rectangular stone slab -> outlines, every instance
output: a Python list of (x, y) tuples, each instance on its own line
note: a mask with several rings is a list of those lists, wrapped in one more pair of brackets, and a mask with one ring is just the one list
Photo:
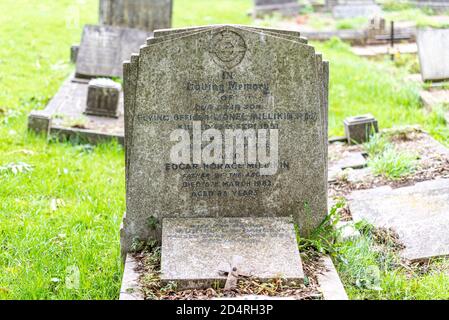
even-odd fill
[(449, 256), (449, 179), (440, 179), (418, 183), (412, 186), (392, 190), (389, 186), (373, 189), (353, 192), (349, 199), (349, 205), (354, 221), (365, 220), (377, 227), (392, 228), (399, 234), (399, 239), (406, 247), (402, 253), (405, 258), (412, 260), (416, 260), (439, 256)]
[(135, 29), (106, 26), (101, 26), (85, 25), (76, 63), (76, 77), (83, 78), (106, 77), (122, 77), (123, 71), (123, 62), (129, 59), (132, 53), (138, 53), (141, 46), (145, 44), (146, 40), (152, 33)]
[(222, 283), (227, 279), (219, 271), (230, 271), (232, 265), (236, 265), (239, 272), (264, 280), (276, 278), (281, 278), (298, 283), (303, 280), (304, 274), (297, 244), (295, 230), (290, 218), (214, 218), (180, 219), (163, 219), (161, 279), (165, 282), (175, 281), (180, 288), (189, 288), (208, 287), (216, 281)]
[(425, 81), (436, 81), (449, 79), (449, 29), (418, 29), (417, 37), (417, 41), (419, 57), (420, 62), (422, 79)]

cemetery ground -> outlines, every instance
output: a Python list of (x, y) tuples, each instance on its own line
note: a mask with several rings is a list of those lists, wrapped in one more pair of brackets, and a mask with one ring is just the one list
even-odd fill
[[(118, 231), (125, 208), (125, 168), (123, 148), (115, 142), (95, 146), (47, 141), (43, 138), (26, 131), (26, 119), (30, 110), (43, 108), (73, 69), (69, 62), (69, 46), (78, 42), (84, 23), (95, 23), (97, 18), (97, 1), (44, 0), (32, 6), (27, 0), (3, 0), (0, 4), (0, 12), (8, 12), (0, 17), (0, 281), (0, 299), (118, 299), (122, 273)], [(449, 132), (442, 107), (430, 112), (422, 107), (419, 97), (419, 84), (407, 80), (413, 58), (399, 57), (394, 63), (387, 58), (372, 60), (360, 58), (352, 54), (348, 45), (333, 39), (327, 42), (314, 44), (330, 62), (331, 72), (329, 126), (330, 136), (343, 135), (343, 118), (369, 112), (376, 117), (382, 128), (401, 127), (407, 125), (418, 125), (437, 140), (448, 146)], [(301, 241), (301, 248), (331, 254), (351, 299), (449, 299), (449, 262), (442, 258), (423, 263), (409, 263), (399, 258), (397, 250), (400, 245), (393, 234), (384, 230), (376, 230), (367, 224), (357, 223), (361, 238), (339, 242), (333, 241), (338, 235), (332, 228), (334, 221), (320, 228), (312, 239)], [(174, 27), (220, 23), (252, 24), (246, 13), (251, 9), (251, 0), (230, 0), (218, 2), (217, 6), (211, 6), (209, 0), (175, 0)], [(406, 176), (411, 160), (402, 153), (393, 153), (378, 173), (398, 172)], [(77, 24), (67, 23), (65, 16), (74, 10), (80, 10), (81, 21)], [(344, 209), (334, 207), (333, 216), (346, 213)], [(66, 281), (77, 281), (79, 273), (79, 286), (67, 286)]]

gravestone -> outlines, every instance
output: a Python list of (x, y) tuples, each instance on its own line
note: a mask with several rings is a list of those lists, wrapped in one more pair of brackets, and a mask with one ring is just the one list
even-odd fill
[(376, 4), (375, 0), (338, 0), (331, 4), (333, 16), (337, 19), (347, 19), (361, 17), (365, 17), (369, 18), (371, 17), (380, 15), (382, 11), (380, 6)]
[(351, 194), (349, 201), (352, 216), (355, 222), (364, 220), (377, 227), (392, 228), (398, 233), (399, 239), (405, 246), (401, 256), (411, 260), (417, 260), (440, 256), (447, 256), (449, 252), (449, 215), (449, 179), (439, 179), (417, 183), (413, 186), (394, 189), (388, 186), (368, 190), (356, 191)]
[(172, 19), (172, 0), (100, 0), (100, 24), (137, 29), (148, 31), (153, 31), (157, 29), (170, 28)]
[[(162, 242), (162, 280), (175, 280), (186, 287), (224, 280), (219, 269), (231, 265), (234, 258), (241, 257), (243, 268), (259, 278), (283, 276), (293, 281), (303, 278), (292, 221), (297, 225), (302, 235), (307, 236), (327, 215), (327, 101), (328, 65), (298, 33), (236, 26), (213, 26), (156, 32), (154, 38), (124, 65), (127, 207), (121, 235), (122, 252), (126, 255), (135, 240), (157, 239)], [(243, 243), (256, 242), (260, 239), (261, 243), (246, 247)], [(208, 253), (199, 254), (202, 248)], [(271, 266), (263, 271), (263, 265)]]
[(299, 4), (297, 0), (255, 0), (254, 7), (254, 11), (253, 15), (256, 17), (262, 16), (268, 14), (272, 14), (273, 12), (277, 12), (283, 15), (288, 16), (293, 16), (299, 14)]
[(411, 0), (413, 1), (409, 1), (414, 5), (423, 8), (429, 8), (433, 10), (437, 13), (447, 13), (449, 10), (449, 0)]
[(425, 29), (418, 29), (417, 38), (418, 51), (421, 69), (421, 73), (423, 81), (437, 81), (449, 79), (449, 29), (432, 29), (429, 28)]
[(141, 45), (145, 43), (146, 39), (151, 33), (135, 29), (106, 26), (85, 25), (80, 46), (78, 53), (76, 64), (76, 76), (80, 78), (109, 77), (122, 77), (123, 69), (122, 65), (123, 61), (127, 60), (132, 53), (138, 52)]

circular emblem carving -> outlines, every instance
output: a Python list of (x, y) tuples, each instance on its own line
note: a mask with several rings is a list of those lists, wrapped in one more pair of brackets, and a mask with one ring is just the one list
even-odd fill
[(244, 40), (238, 33), (231, 31), (226, 30), (218, 33), (213, 37), (210, 49), (210, 52), (214, 60), (214, 62), (223, 67), (230, 69), (236, 66), (241, 63), (246, 54), (247, 48), (246, 44)]

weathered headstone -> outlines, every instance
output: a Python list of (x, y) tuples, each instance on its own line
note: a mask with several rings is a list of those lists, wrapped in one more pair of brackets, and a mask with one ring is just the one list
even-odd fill
[(417, 39), (419, 58), (420, 62), (422, 79), (425, 81), (436, 81), (449, 79), (449, 29), (432, 29), (429, 28), (425, 29), (419, 29), (417, 35)]
[(123, 69), (122, 65), (123, 61), (127, 60), (132, 53), (138, 52), (141, 45), (144, 44), (146, 39), (150, 34), (147, 32), (135, 29), (106, 26), (85, 25), (81, 43), (77, 57), (76, 70), (76, 76), (80, 78), (109, 77), (122, 77)]
[(293, 16), (299, 14), (299, 4), (297, 0), (255, 0), (254, 9), (254, 16), (261, 16), (275, 12), (281, 13), (282, 15), (289, 16)]
[(153, 31), (157, 29), (170, 28), (172, 19), (172, 0), (100, 0), (100, 24), (139, 29), (147, 31)]
[(439, 179), (418, 183), (413, 186), (396, 189), (387, 186), (369, 190), (355, 191), (350, 197), (350, 207), (353, 218), (356, 222), (364, 220), (377, 227), (392, 228), (398, 233), (399, 239), (405, 246), (402, 255), (406, 258), (413, 260), (429, 258), (439, 256), (447, 256), (449, 252), (449, 215), (449, 179)]
[[(162, 239), (162, 279), (184, 280), (186, 285), (200, 278), (193, 266), (196, 255), (191, 250), (203, 245), (211, 249), (220, 248), (216, 241), (217, 235), (222, 235), (222, 243), (230, 249), (220, 255), (206, 257), (202, 263), (207, 264), (202, 280), (223, 280), (218, 271), (219, 265), (229, 263), (232, 255), (242, 255), (244, 265), (253, 266), (257, 277), (264, 277), (257, 266), (261, 261), (251, 261), (250, 255), (278, 252), (277, 256), (264, 262), (274, 266), (266, 271), (272, 276), (278, 273), (292, 280), (301, 278), (302, 272), (288, 273), (295, 261), (286, 259), (282, 252), (289, 251), (296, 262), (299, 255), (293, 244), (294, 234), (289, 218), (298, 225), (302, 235), (306, 235), (323, 220), (327, 212), (327, 95), (328, 65), (297, 33), (287, 34), (259, 29), (234, 26), (217, 26), (206, 28), (194, 28), (168, 32), (159, 38), (153, 39), (125, 64), (124, 73), (127, 182), (127, 211), (122, 232), (122, 251), (127, 252), (135, 239)], [(243, 250), (240, 239), (246, 230), (252, 231), (244, 238), (259, 237), (271, 245)], [(285, 232), (268, 233), (265, 224), (259, 224), (261, 218), (267, 218)], [(274, 240), (282, 234), (289, 240), (286, 250), (277, 245), (284, 242)], [(194, 260), (187, 260), (182, 268), (176, 267), (184, 253)], [(217, 223), (217, 219), (227, 219), (228, 223)], [(192, 240), (180, 239), (175, 235), (182, 235)], [(177, 254), (170, 247), (180, 248)]]
[(367, 17), (367, 18), (375, 16), (380, 15), (382, 11), (380, 6), (376, 4), (375, 0), (339, 0), (332, 3), (332, 8), (333, 16), (338, 19), (346, 19), (360, 17)]

